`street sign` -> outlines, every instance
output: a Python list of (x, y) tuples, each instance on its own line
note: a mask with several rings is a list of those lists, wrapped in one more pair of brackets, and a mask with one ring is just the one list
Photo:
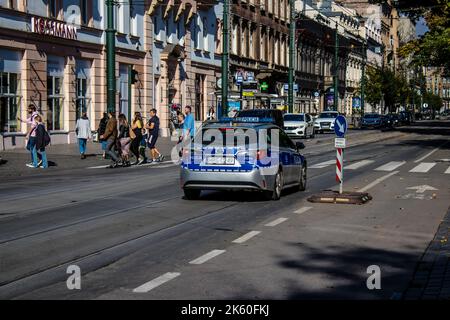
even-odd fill
[(428, 108), (428, 103), (424, 103), (423, 106), (424, 108)]
[(348, 127), (347, 121), (345, 117), (340, 115), (336, 118), (334, 126), (335, 133), (337, 137), (342, 138), (344, 137), (347, 131)]
[(222, 78), (219, 78), (217, 81), (217, 87), (221, 89), (222, 87)]
[[(284, 89), (285, 91), (289, 91), (289, 84), (285, 83), (284, 85)], [(299, 88), (298, 84), (294, 84), (294, 91), (297, 92), (298, 92)]]
[(316, 91), (315, 93), (314, 91), (314, 97), (316, 97), (316, 98), (320, 96), (320, 93)]
[(346, 139), (344, 138), (335, 138), (335, 148), (344, 149), (346, 148)]

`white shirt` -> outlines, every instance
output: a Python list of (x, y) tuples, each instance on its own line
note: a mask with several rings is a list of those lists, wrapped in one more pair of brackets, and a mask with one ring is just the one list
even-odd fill
[(77, 131), (78, 129), (77, 138), (82, 139), (91, 139), (92, 135), (90, 125), (90, 121), (87, 119), (83, 119), (81, 118), (77, 120), (76, 129)]

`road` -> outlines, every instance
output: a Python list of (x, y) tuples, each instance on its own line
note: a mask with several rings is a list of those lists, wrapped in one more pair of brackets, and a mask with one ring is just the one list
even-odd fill
[[(307, 192), (287, 191), (279, 202), (264, 201), (255, 193), (237, 193), (206, 192), (199, 201), (184, 201), (179, 185), (177, 166), (171, 163), (131, 169), (78, 169), (25, 177), (4, 177), (0, 184), (0, 298), (5, 299), (301, 299), (386, 299), (398, 297), (408, 285), (418, 261), (432, 239), (450, 204), (450, 145), (448, 136), (392, 132), (383, 133), (360, 132), (349, 135), (350, 146), (345, 153), (345, 189), (351, 191), (365, 189), (375, 198), (369, 203), (361, 206), (314, 204), (307, 202), (308, 196), (326, 189), (336, 188), (334, 164), (335, 150), (330, 136), (306, 142), (305, 154), (309, 164)], [(367, 267), (377, 265), (381, 268), (382, 290), (369, 290), (366, 285)], [(71, 264), (81, 267), (81, 290), (68, 290), (66, 282), (69, 276), (66, 271)], [(437, 190), (409, 189), (427, 185)]]

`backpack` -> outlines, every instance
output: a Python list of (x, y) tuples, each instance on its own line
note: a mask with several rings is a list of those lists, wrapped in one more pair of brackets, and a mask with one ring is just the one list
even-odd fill
[(47, 130), (44, 129), (44, 145), (47, 146), (50, 144), (51, 140), (50, 135), (49, 135)]

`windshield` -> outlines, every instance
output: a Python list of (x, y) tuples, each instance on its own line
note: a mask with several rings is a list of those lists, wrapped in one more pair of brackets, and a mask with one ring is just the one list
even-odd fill
[(319, 117), (320, 118), (336, 118), (338, 115), (338, 113), (321, 113)]
[(284, 117), (284, 121), (293, 121), (304, 122), (304, 115), (300, 114), (294, 114), (290, 115), (285, 115)]
[(365, 120), (366, 119), (369, 119), (380, 118), (380, 115), (378, 114), (368, 114), (364, 115)]

